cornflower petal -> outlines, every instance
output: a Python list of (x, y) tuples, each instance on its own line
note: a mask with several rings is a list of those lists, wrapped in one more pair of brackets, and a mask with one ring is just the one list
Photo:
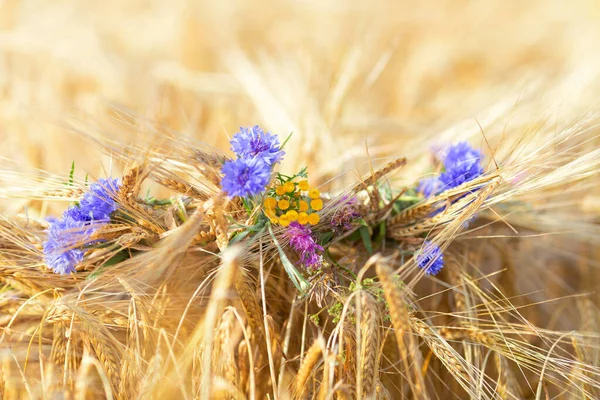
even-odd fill
[(258, 158), (263, 160), (266, 164), (271, 165), (281, 161), (285, 153), (280, 148), (278, 137), (268, 132), (266, 134), (258, 125), (251, 128), (241, 127), (239, 132), (231, 139), (231, 149), (241, 158)]
[(239, 196), (244, 197), (255, 195), (264, 191), (270, 180), (271, 169), (269, 165), (259, 158), (237, 158), (239, 159), (227, 161), (223, 166), (222, 171), (224, 175), (221, 181), (222, 189), (231, 197)]
[(55, 273), (66, 274), (73, 272), (76, 265), (83, 260), (84, 251), (76, 247), (81, 243), (89, 240), (90, 232), (85, 229), (85, 222), (75, 220), (68, 217), (60, 220), (52, 219), (47, 231), (48, 237), (44, 245), (44, 254), (47, 264)]
[(441, 174), (439, 178), (443, 185), (443, 190), (456, 187), (464, 183), (472, 180), (483, 174), (483, 168), (481, 165), (481, 160), (482, 156), (481, 152), (473, 148), (466, 142), (461, 142), (449, 147), (446, 153), (443, 161), (444, 163), (445, 171)]
[(110, 220), (110, 214), (116, 210), (118, 206), (114, 198), (120, 186), (118, 178), (101, 179), (97, 182), (91, 185), (89, 191), (85, 193), (83, 197), (80, 201), (78, 207), (67, 211), (73, 218), (86, 221), (106, 221)]
[(435, 177), (429, 177), (422, 179), (419, 183), (417, 190), (422, 193), (426, 197), (430, 197), (438, 193), (439, 190), (443, 188), (443, 184), (440, 180), (436, 175)]
[(75, 270), (75, 266), (83, 260), (84, 252), (80, 247), (91, 244), (91, 235), (103, 225), (110, 221), (110, 215), (119, 207), (114, 198), (120, 186), (119, 179), (106, 178), (91, 185), (89, 191), (85, 193), (78, 205), (72, 206), (64, 212), (61, 219), (51, 219), (47, 232), (48, 236), (43, 250), (46, 263), (55, 273), (68, 274)]
[(445, 190), (459, 186), (464, 183), (472, 180), (483, 174), (483, 168), (481, 164), (482, 155), (480, 151), (475, 149), (468, 142), (461, 142), (447, 147), (439, 156), (444, 165), (444, 171), (437, 177), (430, 177), (420, 180), (417, 190), (422, 193), (426, 197), (436, 195)]
[(420, 269), (425, 269), (426, 275), (435, 275), (439, 273), (444, 266), (443, 254), (440, 248), (436, 245), (428, 241), (425, 241), (421, 250), (417, 255), (417, 263)]

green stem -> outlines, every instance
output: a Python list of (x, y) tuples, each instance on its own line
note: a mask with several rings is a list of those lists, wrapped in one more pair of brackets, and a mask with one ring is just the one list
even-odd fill
[(242, 196), (242, 200), (244, 207), (245, 207), (247, 212), (249, 216), (252, 214), (252, 209), (249, 204), (247, 199), (243, 197)]

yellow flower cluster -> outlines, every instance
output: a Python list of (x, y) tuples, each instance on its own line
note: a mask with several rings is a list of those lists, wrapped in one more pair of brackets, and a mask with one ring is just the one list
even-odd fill
[(299, 182), (289, 181), (275, 188), (275, 195), (267, 197), (264, 202), (264, 212), (274, 225), (278, 223), (284, 227), (295, 221), (302, 225), (310, 224), (315, 225), (319, 223), (320, 218), (316, 211), (323, 209), (323, 201), (320, 197), (320, 193), (318, 189), (310, 189), (307, 181), (303, 180)]

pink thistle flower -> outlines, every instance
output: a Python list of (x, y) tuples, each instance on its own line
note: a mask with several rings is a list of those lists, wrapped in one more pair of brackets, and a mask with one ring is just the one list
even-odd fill
[(284, 234), (289, 240), (290, 245), (300, 257), (302, 263), (306, 268), (315, 270), (322, 265), (322, 256), (317, 253), (324, 250), (313, 238), (311, 229), (307, 226), (299, 224), (298, 222), (294, 221), (288, 227)]

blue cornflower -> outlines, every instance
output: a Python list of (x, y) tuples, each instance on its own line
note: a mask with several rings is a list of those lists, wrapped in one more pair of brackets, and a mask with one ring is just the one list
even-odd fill
[(473, 148), (466, 142), (459, 142), (446, 148), (442, 157), (444, 167), (444, 171), (437, 177), (431, 177), (425, 178), (419, 182), (418, 191), (423, 193), (426, 198), (440, 193), (445, 190), (459, 186), (464, 183), (472, 180), (483, 174), (483, 168), (481, 164), (482, 155), (480, 151)]
[(84, 229), (85, 222), (76, 220), (66, 215), (63, 219), (51, 219), (48, 231), (48, 237), (43, 247), (44, 254), (47, 264), (55, 273), (68, 274), (74, 271), (76, 265), (83, 260), (84, 251), (76, 247), (82, 243), (89, 240), (89, 232)]
[(417, 255), (417, 263), (420, 269), (425, 268), (426, 275), (435, 275), (440, 272), (444, 265), (443, 256), (441, 249), (436, 245), (428, 241), (425, 241), (421, 250)]
[(72, 206), (64, 212), (61, 219), (51, 219), (47, 232), (49, 236), (44, 244), (44, 252), (46, 263), (55, 273), (66, 274), (73, 272), (76, 265), (82, 261), (84, 252), (80, 247), (91, 243), (91, 236), (99, 227), (110, 221), (110, 214), (116, 210), (118, 206), (114, 198), (120, 186), (119, 179), (106, 178), (100, 180), (90, 186), (90, 190), (84, 194), (78, 205)]
[(221, 186), (223, 190), (228, 196), (233, 197), (238, 196), (243, 197), (255, 195), (264, 191), (270, 180), (271, 170), (270, 165), (264, 162), (262, 158), (240, 158), (225, 162), (222, 168), (223, 177), (221, 181)]
[(119, 188), (120, 184), (118, 178), (100, 179), (97, 183), (93, 183), (80, 201), (78, 207), (73, 207), (65, 212), (76, 220), (103, 222), (110, 220), (110, 214), (116, 210), (118, 206), (114, 198)]
[(423, 179), (419, 182), (417, 190), (422, 193), (425, 197), (429, 197), (434, 195), (438, 193), (442, 189), (443, 185), (438, 176), (434, 176), (432, 177), (428, 177)]
[(282, 160), (285, 152), (280, 149), (278, 137), (268, 132), (266, 134), (258, 125), (251, 128), (240, 128), (240, 132), (235, 135), (231, 140), (231, 149), (241, 158), (261, 158), (267, 165), (271, 165)]
[(473, 180), (483, 174), (483, 168), (481, 164), (482, 155), (480, 151), (473, 148), (466, 142), (460, 142), (448, 148), (443, 160), (445, 171), (441, 174), (439, 178), (442, 183), (444, 189), (453, 188), (459, 186), (465, 182)]

